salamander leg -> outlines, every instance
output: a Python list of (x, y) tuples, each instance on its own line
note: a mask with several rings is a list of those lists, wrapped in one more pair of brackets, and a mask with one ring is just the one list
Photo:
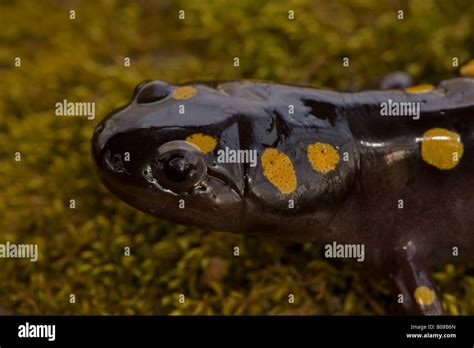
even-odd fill
[(385, 90), (394, 89), (401, 89), (409, 87), (414, 85), (414, 81), (412, 77), (407, 72), (397, 71), (384, 76), (379, 80), (378, 84), (379, 89)]
[(393, 271), (391, 275), (399, 292), (397, 297), (398, 303), (402, 307), (402, 311), (407, 314), (416, 315), (443, 315), (443, 310), (429, 273), (418, 260), (415, 246), (412, 242), (408, 242), (405, 246), (397, 249), (394, 254), (395, 263), (392, 266)]

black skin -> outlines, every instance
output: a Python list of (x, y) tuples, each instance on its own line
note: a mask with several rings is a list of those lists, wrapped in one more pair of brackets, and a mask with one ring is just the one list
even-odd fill
[[(392, 278), (398, 289), (393, 295), (394, 303), (402, 293), (405, 300), (398, 306), (409, 314), (442, 314), (438, 295), (431, 305), (419, 305), (412, 297), (416, 288), (423, 285), (433, 289), (429, 268), (442, 263), (469, 260), (474, 252), (474, 213), (474, 79), (457, 78), (441, 82), (433, 91), (420, 94), (411, 94), (398, 90), (343, 93), (267, 83), (248, 82), (190, 83), (198, 91), (191, 99), (175, 101), (172, 94), (177, 87), (160, 81), (142, 83), (136, 88), (132, 102), (100, 121), (93, 138), (93, 154), (102, 182), (117, 196), (132, 206), (148, 214), (177, 223), (215, 230), (271, 236), (290, 241), (303, 242), (365, 244), (365, 261), (372, 269)], [(464, 153), (455, 169), (441, 170), (426, 163), (421, 156), (419, 139), (428, 129), (443, 128), (460, 134), (464, 148)], [(297, 188), (293, 193), (283, 194), (264, 177), (260, 160), (261, 153), (269, 146), (282, 151), (291, 159), (297, 175)], [(337, 149), (342, 158), (335, 170), (325, 174), (316, 172), (307, 161), (306, 147), (315, 142), (329, 143)], [(388, 100), (421, 102), (421, 116), (417, 121), (410, 117), (380, 117), (380, 104)], [(258, 153), (259, 165), (216, 163), (216, 151), (227, 146), (232, 149), (255, 149)], [(203, 133), (217, 138), (217, 147), (206, 155), (182, 140), (193, 133)], [(179, 105), (185, 105), (185, 114), (179, 114)], [(295, 209), (289, 209), (289, 199), (295, 202)], [(453, 247), (459, 248), (459, 256), (453, 256)], [(185, 203), (185, 209), (178, 208), (181, 198)], [(294, 105), (294, 114), (289, 114), (289, 105)], [(398, 208), (399, 199), (403, 200), (403, 209)], [(179, 155), (170, 162), (170, 154)], [(347, 153), (347, 160), (342, 160), (343, 153)]]

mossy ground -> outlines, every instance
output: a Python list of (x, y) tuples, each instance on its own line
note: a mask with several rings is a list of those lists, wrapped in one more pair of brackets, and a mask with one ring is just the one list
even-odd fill
[[(40, 259), (36, 264), (26, 260), (0, 260), (0, 306), (19, 314), (381, 314), (388, 313), (393, 297), (387, 282), (375, 278), (361, 266), (352, 262), (328, 262), (322, 258), (320, 246), (284, 243), (275, 240), (196, 230), (156, 220), (129, 207), (110, 194), (101, 184), (95, 174), (90, 155), (90, 139), (95, 125), (102, 116), (128, 101), (136, 84), (145, 79), (162, 79), (173, 83), (199, 79), (264, 79), (282, 83), (328, 86), (335, 89), (360, 88), (375, 78), (396, 70), (408, 71), (420, 82), (434, 82), (453, 75), (452, 56), (464, 62), (474, 54), (474, 3), (470, 1), (380, 1), (376, 0), (338, 1), (291, 0), (285, 1), (132, 1), (3, 1), (0, 7), (0, 83), (1, 87), (0, 110), (0, 242), (39, 243)], [(434, 272), (445, 308), (449, 314), (474, 314), (474, 268), (464, 265), (445, 265)], [(54, 104), (63, 100), (96, 102), (96, 120), (54, 116)], [(341, 68), (341, 60), (345, 55), (351, 58), (350, 68)], [(296, 19), (290, 22), (287, 17), (289, 9), (295, 10)], [(131, 246), (132, 257), (123, 256), (124, 246)], [(240, 246), (241, 257), (233, 257), (233, 246)], [(178, 21), (179, 9), (185, 9), (186, 20)], [(131, 67), (123, 67), (123, 57), (131, 57)], [(287, 293), (295, 294), (295, 304), (288, 304)], [(240, 57), (240, 68), (232, 66), (234, 56)], [(184, 305), (177, 301), (181, 292), (187, 296)], [(22, 154), (22, 162), (14, 162), (15, 151)], [(21, 57), (21, 67), (14, 67), (14, 57)], [(69, 199), (76, 199), (76, 209), (69, 209)], [(398, 9), (404, 10), (404, 20), (397, 20)], [(70, 293), (76, 294), (76, 304), (69, 303)], [(70, 9), (76, 10), (76, 19), (69, 20)]]

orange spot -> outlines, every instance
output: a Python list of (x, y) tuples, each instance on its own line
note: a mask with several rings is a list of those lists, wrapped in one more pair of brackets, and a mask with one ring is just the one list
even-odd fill
[(436, 295), (434, 291), (429, 288), (425, 286), (421, 286), (416, 288), (414, 295), (416, 302), (420, 305), (426, 306), (430, 305), (435, 301), (436, 297)]
[(297, 183), (296, 174), (292, 163), (288, 156), (282, 152), (272, 148), (270, 148), (265, 150), (261, 158), (264, 176), (283, 194), (289, 194), (296, 190)]
[(434, 128), (427, 131), (423, 134), (421, 148), (421, 155), (423, 160), (427, 163), (442, 170), (452, 169), (457, 166), (463, 154), (463, 145), (459, 134), (442, 128)]
[(307, 153), (308, 159), (313, 169), (321, 173), (327, 173), (335, 169), (340, 159), (340, 157), (336, 149), (332, 145), (324, 143), (317, 142), (314, 144), (309, 145), (307, 149)]
[(181, 87), (177, 87), (174, 91), (172, 97), (176, 100), (184, 100), (192, 98), (197, 93), (197, 89), (195, 87), (191, 86), (183, 86)]
[(474, 59), (470, 60), (470, 61), (460, 68), (460, 74), (463, 76), (474, 77)]
[(200, 133), (196, 133), (187, 137), (185, 140), (197, 146), (202, 152), (207, 153), (208, 153), (214, 150), (214, 149), (217, 145), (217, 141), (214, 137)]
[(430, 84), (421, 84), (414, 86), (405, 88), (404, 91), (407, 93), (413, 94), (417, 94), (429, 92), (433, 90), (434, 88), (434, 86)]

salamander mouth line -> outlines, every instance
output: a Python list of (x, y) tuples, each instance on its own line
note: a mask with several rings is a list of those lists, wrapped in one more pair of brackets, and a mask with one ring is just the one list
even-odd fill
[(210, 167), (208, 166), (207, 170), (207, 174), (211, 177), (218, 180), (222, 182), (226, 185), (239, 196), (240, 200), (243, 200), (243, 195), (245, 191), (245, 187), (243, 190), (240, 189), (238, 184), (237, 183), (232, 177), (233, 176), (229, 175), (225, 169), (218, 168), (220, 169)]

